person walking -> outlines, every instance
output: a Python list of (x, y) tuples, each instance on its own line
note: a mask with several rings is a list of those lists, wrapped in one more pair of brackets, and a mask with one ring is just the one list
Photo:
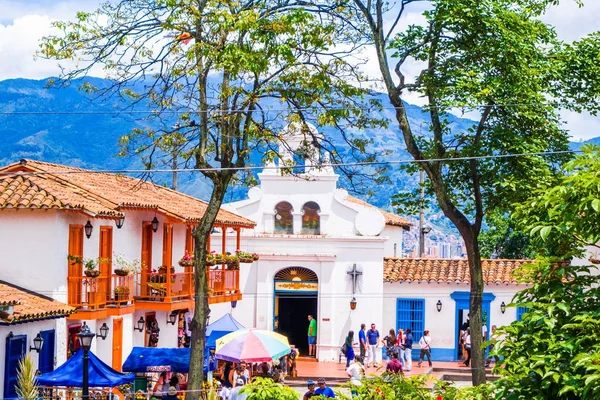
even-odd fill
[(359, 338), (359, 351), (360, 349), (359, 358), (361, 364), (365, 364), (365, 358), (367, 353), (367, 349), (366, 328), (366, 324), (362, 323), (359, 332), (358, 336)]
[[(485, 367), (489, 367), (491, 363), (493, 358), (495, 363), (498, 363), (500, 359), (498, 355), (494, 355), (493, 357), (490, 355), (494, 348), (494, 343), (493, 343), (488, 346), (488, 357), (486, 361)], [(497, 329), (496, 325), (492, 325), (491, 329), (490, 340), (498, 340), (496, 333), (496, 329)]]
[(418, 367), (421, 367), (423, 361), (426, 356), (430, 367), (432, 366), (431, 355), (431, 348), (430, 346), (431, 342), (431, 338), (429, 335), (429, 330), (425, 330), (423, 336), (419, 339), (420, 353)]
[[(358, 359), (354, 359), (347, 368), (346, 371), (350, 379), (350, 384), (354, 386), (360, 386), (362, 385), (361, 381), (365, 374), (364, 368), (362, 364)], [(358, 398), (358, 393), (356, 389), (351, 386), (351, 392), (352, 398)]]
[(470, 365), (471, 355), (471, 340), (470, 327), (465, 330), (464, 346), (467, 353), (467, 358), (464, 363), (464, 365), (468, 367)]
[(346, 368), (348, 368), (349, 367), (351, 362), (355, 359), (355, 355), (353, 347), (353, 343), (354, 331), (350, 330), (347, 335), (344, 343), (346, 350), (345, 354), (346, 360)]
[(312, 315), (308, 315), (309, 326), (308, 329), (308, 335), (309, 357), (316, 357), (316, 350), (317, 330), (317, 323), (315, 319), (314, 319)]
[(405, 352), (404, 348), (405, 338), (404, 331), (402, 328), (398, 329), (397, 342), (397, 352), (398, 358), (401, 363), (403, 368), (405, 368)]
[(372, 366), (377, 367), (377, 349), (379, 341), (380, 335), (373, 322), (370, 329), (366, 333), (367, 338), (367, 342), (369, 346), (369, 355), (370, 355), (369, 359)]
[(406, 336), (404, 346), (406, 361), (406, 366), (405, 371), (411, 371), (412, 367), (412, 353), (413, 339), (412, 332), (410, 328), (406, 328)]

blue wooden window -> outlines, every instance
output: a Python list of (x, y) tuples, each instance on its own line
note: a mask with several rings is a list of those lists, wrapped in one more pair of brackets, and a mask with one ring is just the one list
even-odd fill
[(17, 335), (15, 336), (8, 336), (6, 340), (5, 367), (4, 380), (4, 389), (3, 398), (17, 398), (16, 391), (18, 375), (18, 368), (19, 362), (26, 353), (27, 335)]
[(517, 321), (521, 321), (524, 314), (530, 310), (526, 307), (517, 307)]
[(417, 343), (423, 334), (425, 321), (425, 299), (409, 299), (397, 298), (397, 307), (396, 330), (401, 328), (406, 331), (407, 327), (411, 329), (414, 343)]

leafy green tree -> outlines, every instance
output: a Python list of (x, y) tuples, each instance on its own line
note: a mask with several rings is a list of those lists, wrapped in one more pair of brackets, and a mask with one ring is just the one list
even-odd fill
[(535, 282), (533, 286), (518, 293), (510, 306), (520, 306), (528, 309), (521, 320), (498, 329), (498, 335), (505, 338), (495, 343), (494, 353), (504, 358), (495, 368), (494, 372), (500, 374), (500, 379), (493, 384), (496, 399), (597, 399), (600, 395), (600, 319), (600, 277), (597, 268), (566, 266), (541, 262), (537, 264), (524, 267), (520, 278), (523, 283)]
[(558, 255), (566, 258), (582, 255), (585, 248), (589, 247), (600, 252), (600, 177), (598, 173), (600, 169), (600, 147), (587, 145), (581, 148), (583, 153), (565, 165), (562, 177), (555, 185), (539, 189), (535, 192), (533, 197), (518, 207), (516, 216), (520, 219), (523, 226), (528, 226), (533, 237), (541, 240), (545, 246), (557, 248)]
[(538, 254), (528, 232), (518, 228), (514, 220), (513, 216), (505, 213), (497, 213), (491, 212), (486, 215), (485, 222), (487, 229), (482, 231), (479, 238), (482, 258), (517, 259), (535, 259)]
[[(376, 101), (364, 100), (366, 91), (360, 88), (361, 75), (346, 60), (346, 53), (331, 47), (348, 39), (344, 24), (333, 23), (341, 2), (280, 0), (122, 0), (106, 3), (94, 13), (78, 12), (76, 22), (55, 22), (58, 34), (43, 38), (39, 56), (67, 61), (57, 84), (68, 84), (101, 69), (111, 80), (109, 85), (96, 87), (85, 80), (82, 89), (102, 98), (122, 98), (129, 109), (147, 108), (149, 116), (142, 127), (121, 137), (122, 154), (142, 157), (146, 167), (151, 168), (160, 161), (179, 167), (195, 167), (210, 181), (213, 189), (207, 208), (194, 231), (195, 247), (194, 255), (196, 304), (192, 325), (190, 378), (189, 390), (199, 390), (203, 379), (202, 365), (206, 323), (209, 312), (207, 283), (205, 271), (208, 239), (228, 186), (248, 164), (250, 155), (254, 150), (263, 155), (264, 163), (282, 155), (276, 153), (282, 145), (310, 163), (317, 164), (326, 153), (333, 164), (340, 162), (346, 153), (364, 161), (374, 160), (375, 156), (366, 152), (370, 139), (353, 136), (347, 128), (360, 129), (381, 122), (371, 118), (371, 111), (381, 109)], [(294, 123), (302, 135), (298, 149), (293, 148), (281, 130), (286, 123)], [(336, 135), (327, 136), (308, 129), (307, 119), (329, 127)], [(341, 171), (353, 176), (366, 175), (379, 176), (379, 170), (373, 169), (366, 173), (354, 167), (342, 167)], [(294, 161), (283, 159), (290, 165)]]
[[(590, 71), (590, 80), (597, 76), (596, 63), (578, 59), (584, 44), (566, 45), (558, 40), (553, 28), (539, 19), (555, 0), (435, 0), (427, 3), (423, 25), (412, 24), (398, 33), (398, 23), (406, 9), (417, 1), (401, 0), (395, 6), (384, 0), (352, 0), (362, 20), (356, 23), (359, 38), (367, 42), (376, 52), (384, 87), (395, 110), (395, 116), (408, 152), (418, 163), (410, 167), (411, 172), (421, 168), (426, 172), (428, 185), (444, 215), (452, 221), (465, 243), (470, 271), (470, 319), (474, 333), (481, 330), (483, 281), (479, 240), (485, 215), (491, 211), (510, 212), (511, 203), (524, 199), (539, 185), (553, 177), (556, 167), (566, 158), (559, 156), (497, 157), (502, 155), (559, 151), (568, 150), (566, 133), (561, 128), (557, 109), (562, 105), (591, 109), (597, 94), (586, 88), (597, 87), (597, 82), (588, 82), (585, 73), (577, 73), (577, 82), (568, 82), (564, 77), (569, 65), (580, 65)], [(403, 100), (407, 92), (419, 93), (427, 102), (425, 109), (431, 125), (424, 135), (419, 127), (411, 125)], [(473, 384), (485, 383), (483, 351), (480, 335), (473, 335)], [(451, 113), (459, 110), (479, 116), (469, 129), (457, 131), (453, 126)], [(415, 62), (423, 69), (414, 76), (408, 75)], [(593, 55), (594, 44), (587, 43), (590, 47), (586, 54)], [(584, 91), (575, 99), (577, 86)]]

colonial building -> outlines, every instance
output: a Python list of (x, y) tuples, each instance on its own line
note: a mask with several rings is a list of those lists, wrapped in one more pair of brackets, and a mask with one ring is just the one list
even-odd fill
[[(120, 370), (124, 359), (134, 346), (176, 347), (185, 345), (194, 297), (191, 266), (179, 266), (178, 261), (186, 252), (193, 253), (191, 230), (203, 215), (207, 203), (178, 192), (133, 178), (29, 160), (22, 161), (0, 168), (0, 277), (4, 283), (0, 287), (0, 338), (8, 339), (0, 348), (0, 379), (0, 399), (11, 392), (15, 376), (15, 364), (32, 346), (38, 332), (45, 337), (38, 367), (46, 372), (55, 365), (61, 365), (79, 346), (77, 334), (85, 321), (92, 331), (106, 337), (93, 340), (92, 351), (115, 369)], [(221, 265), (208, 270), (211, 303), (238, 301), (243, 298), (238, 279), (245, 267), (243, 263), (241, 268), (227, 269)], [(214, 228), (231, 232), (232, 247), (241, 248), (241, 229), (254, 227), (254, 222), (224, 210), (220, 210)], [(117, 269), (123, 260), (131, 266), (137, 258), (140, 269), (129, 273)], [(226, 238), (220, 242), (224, 248), (228, 246)]]
[[(260, 185), (249, 190), (247, 199), (223, 206), (257, 223), (254, 230), (242, 230), (242, 238), (248, 249), (260, 253), (260, 260), (242, 271), (240, 284), (244, 297), (232, 314), (245, 326), (276, 330), (288, 336), (291, 343), (301, 349), (301, 354), (306, 354), (307, 342), (308, 314), (313, 315), (318, 321), (317, 358), (321, 361), (338, 361), (340, 348), (349, 330), (359, 331), (361, 323), (376, 324), (382, 338), (391, 329), (412, 328), (417, 342), (424, 329), (429, 329), (433, 338), (433, 357), (438, 360), (452, 360), (458, 357), (458, 327), (467, 319), (468, 307), (469, 277), (466, 260), (426, 260), (397, 258), (403, 254), (403, 233), (412, 224), (399, 216), (379, 209), (348, 194), (346, 190), (337, 187), (338, 177), (331, 168), (299, 167), (293, 175), (282, 174), (283, 163), (268, 165), (259, 175)], [(512, 297), (521, 288), (510, 274), (524, 261), (486, 260), (484, 264), (486, 287), (484, 302), (488, 326), (505, 324), (517, 318), (515, 310), (500, 306), (509, 304)], [(289, 146), (279, 148), (283, 161), (292, 159), (296, 145), (302, 142), (302, 134), (288, 129)], [(212, 317), (218, 317), (231, 310), (228, 304), (212, 306)]]

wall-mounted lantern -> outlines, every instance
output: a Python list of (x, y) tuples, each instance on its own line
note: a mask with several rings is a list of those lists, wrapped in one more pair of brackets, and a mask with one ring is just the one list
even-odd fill
[(506, 305), (504, 301), (503, 301), (500, 306), (501, 312), (503, 314), (505, 313), (506, 309)]
[(436, 304), (436, 308), (438, 312), (441, 312), (442, 308), (442, 304), (441, 300), (438, 300)]
[(96, 335), (103, 340), (105, 340), (107, 337), (107, 333), (108, 335), (109, 328), (106, 323), (103, 323), (103, 324), (99, 330), (101, 332)]
[(145, 321), (143, 317), (143, 315), (137, 322), (133, 329), (138, 331), (141, 332), (144, 330)]
[(177, 312), (173, 311), (168, 316), (167, 323), (173, 325), (175, 325), (177, 317)]
[(120, 218), (115, 221), (115, 226), (116, 224), (117, 229), (121, 229), (124, 223), (125, 217), (123, 214)]
[(44, 340), (41, 336), (39, 332), (36, 337), (33, 340), (33, 347), (30, 346), (30, 351), (35, 350), (39, 354), (43, 345)]
[(93, 227), (90, 221), (91, 220), (88, 220), (84, 227), (85, 234), (88, 239), (90, 238), (93, 230)]
[(153, 232), (157, 232), (158, 228), (159, 222), (156, 216), (155, 216), (152, 221), (151, 224)]

